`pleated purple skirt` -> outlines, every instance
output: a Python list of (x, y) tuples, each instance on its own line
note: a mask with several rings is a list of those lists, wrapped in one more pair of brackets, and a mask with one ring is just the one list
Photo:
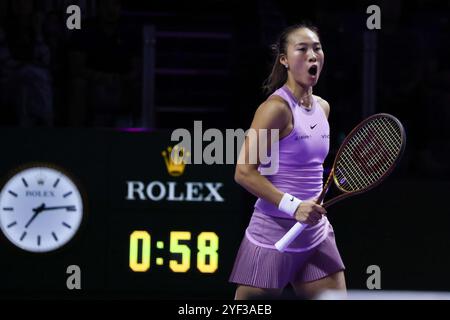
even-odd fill
[(261, 247), (249, 241), (245, 235), (238, 252), (229, 281), (233, 283), (260, 288), (283, 288), (289, 283), (308, 282), (317, 280), (328, 276), (332, 274), (345, 269), (344, 265), (336, 245), (333, 228), (330, 226), (327, 237), (317, 246), (310, 250), (303, 252), (287, 252), (281, 253), (274, 249)]

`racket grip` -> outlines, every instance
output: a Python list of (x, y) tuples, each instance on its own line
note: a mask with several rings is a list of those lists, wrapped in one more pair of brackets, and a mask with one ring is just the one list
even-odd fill
[(280, 252), (284, 252), (287, 247), (295, 240), (308, 225), (298, 222), (278, 241), (275, 245), (276, 249)]

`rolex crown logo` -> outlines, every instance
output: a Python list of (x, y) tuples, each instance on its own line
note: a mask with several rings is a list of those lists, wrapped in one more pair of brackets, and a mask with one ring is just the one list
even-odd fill
[(190, 156), (190, 152), (185, 150), (183, 147), (176, 146), (174, 147), (168, 147), (167, 150), (162, 151), (162, 155), (165, 161), (166, 166), (168, 173), (172, 176), (176, 177), (182, 175), (184, 172), (187, 160)]

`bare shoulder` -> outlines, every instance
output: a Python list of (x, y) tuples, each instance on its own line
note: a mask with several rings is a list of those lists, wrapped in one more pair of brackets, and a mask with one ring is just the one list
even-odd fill
[(323, 109), (328, 119), (330, 112), (330, 106), (328, 102), (324, 99), (318, 96), (314, 95), (314, 96), (317, 100)]
[(271, 96), (259, 106), (258, 110), (261, 110), (262, 112), (279, 114), (277, 113), (287, 113), (288, 110), (289, 112), (289, 106), (287, 102), (285, 100), (278, 96)]
[(280, 97), (276, 96), (271, 96), (265, 101), (260, 105), (256, 111), (254, 119), (254, 126), (262, 128), (284, 128), (290, 120), (291, 114), (289, 107), (286, 101)]

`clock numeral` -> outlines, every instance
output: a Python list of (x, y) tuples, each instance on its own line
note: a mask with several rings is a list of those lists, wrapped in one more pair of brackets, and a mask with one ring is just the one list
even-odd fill
[(74, 192), (71, 191), (63, 195), (64, 199), (65, 198), (72, 194)]
[(21, 235), (20, 241), (23, 241), (24, 237), (25, 238), (27, 234), (27, 232), (23, 232), (22, 237)]
[(41, 237), (40, 234), (37, 238), (37, 243), (39, 247), (41, 244)]
[(14, 222), (8, 225), (7, 227), (8, 229), (18, 224), (17, 223), (15, 220)]
[(10, 190), (7, 192), (15, 197), (18, 197), (18, 195), (14, 192)]
[(24, 179), (26, 178), (22, 178), (22, 181), (26, 188), (27, 187), (28, 189), (28, 184), (26, 180)]
[(64, 222), (63, 221), (62, 225), (69, 229), (73, 228), (68, 224)]
[(24, 186), (28, 188), (28, 184), (26, 179), (25, 181), (25, 178), (22, 178), (22, 183), (23, 181)]
[(134, 231), (130, 236), (130, 248), (129, 267), (135, 272), (146, 272), (150, 267), (150, 263), (151, 259), (150, 255), (151, 245), (151, 237), (149, 233), (145, 231)]
[(170, 232), (170, 252), (172, 253), (181, 254), (181, 263), (177, 260), (170, 260), (169, 265), (170, 269), (174, 272), (181, 273), (187, 272), (190, 267), (191, 251), (189, 246), (179, 242), (186, 240), (191, 240), (191, 232), (177, 231)]
[(53, 189), (54, 187), (55, 189), (60, 181), (59, 177), (54, 184), (53, 187)]
[(197, 246), (199, 250), (197, 254), (197, 269), (203, 273), (214, 273), (218, 268), (218, 258), (219, 238), (216, 233), (212, 232), (202, 232), (198, 237), (198, 242)]
[(5, 207), (7, 208), (3, 208), (3, 211), (14, 211), (14, 208), (10, 207)]
[(54, 231), (53, 233), (52, 231), (52, 235), (56, 242), (57, 240), (58, 242), (58, 239)]

